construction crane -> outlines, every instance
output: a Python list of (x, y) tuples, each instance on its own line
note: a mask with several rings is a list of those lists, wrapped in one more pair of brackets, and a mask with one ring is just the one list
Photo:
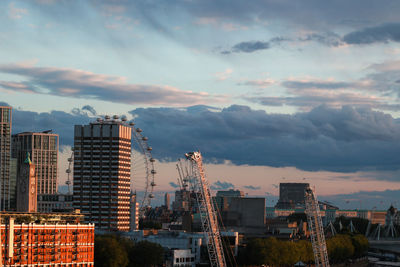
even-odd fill
[(312, 188), (308, 187), (305, 192), (305, 198), (306, 210), (305, 210), (307, 217), (312, 245), (315, 261), (315, 267), (330, 267), (329, 262), (327, 249), (322, 221), (318, 201), (315, 193)]
[(226, 263), (218, 224), (216, 211), (212, 200), (208, 183), (205, 177), (205, 173), (203, 167), (201, 152), (191, 152), (184, 154), (189, 164), (185, 165), (181, 160), (177, 165), (180, 177), (184, 185), (188, 180), (191, 188), (195, 193), (199, 212), (200, 214), (202, 229), (208, 240), (207, 246), (211, 267), (227, 267)]

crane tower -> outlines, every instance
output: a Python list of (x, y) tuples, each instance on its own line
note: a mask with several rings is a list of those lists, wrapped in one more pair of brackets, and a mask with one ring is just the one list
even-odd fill
[(185, 166), (181, 160), (177, 165), (179, 173), (189, 181), (190, 185), (196, 196), (198, 208), (199, 210), (203, 232), (207, 236), (208, 242), (207, 246), (211, 267), (226, 267), (226, 265), (220, 233), (217, 218), (216, 211), (212, 200), (208, 183), (205, 177), (205, 173), (203, 167), (201, 152), (190, 152), (185, 154), (187, 160), (189, 164)]
[(306, 213), (309, 226), (310, 234), (312, 245), (315, 261), (315, 267), (330, 267), (329, 262), (327, 250), (322, 222), (320, 211), (317, 198), (315, 193), (312, 188), (308, 187), (305, 192)]

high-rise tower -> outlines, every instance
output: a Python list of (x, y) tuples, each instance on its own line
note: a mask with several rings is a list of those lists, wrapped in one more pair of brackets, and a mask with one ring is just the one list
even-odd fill
[(19, 212), (37, 212), (37, 193), (36, 176), (35, 165), (31, 162), (29, 153), (27, 153), (25, 161), (19, 166), (19, 173), (17, 181), (17, 206), (16, 210)]
[(31, 156), (32, 165), (33, 163), (36, 167), (37, 189), (37, 194), (56, 194), (58, 185), (58, 165), (57, 167), (58, 160), (59, 138), (58, 134), (54, 134), (49, 131), (43, 132), (25, 132), (13, 135), (12, 138), (12, 157), (17, 159), (18, 166), (22, 165), (26, 158), (28, 152)]
[(169, 211), (170, 207), (170, 195), (169, 193), (165, 193), (164, 200), (164, 204), (165, 206)]
[(130, 227), (130, 175), (131, 153), (131, 128), (118, 121), (108, 119), (104, 121), (100, 120), (88, 125), (75, 125), (74, 138), (74, 169), (73, 182), (74, 208), (79, 209), (85, 214), (85, 221), (91, 223), (95, 223), (95, 227), (100, 230), (111, 231), (129, 231)]
[(6, 210), (10, 210), (11, 206), (11, 198), (10, 200), (11, 191), (16, 189), (10, 187), (10, 169), (11, 147), (11, 138), (12, 116), (12, 108), (8, 106), (0, 106), (0, 210), (2, 211)]

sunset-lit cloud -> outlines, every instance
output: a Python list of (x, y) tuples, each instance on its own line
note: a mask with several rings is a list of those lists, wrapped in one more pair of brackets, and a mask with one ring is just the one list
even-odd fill
[[(127, 83), (124, 77), (111, 76), (102, 74), (97, 74), (83, 70), (49, 67), (39, 67), (29, 66), (22, 64), (9, 64), (7, 65), (0, 65), (0, 72), (9, 74), (13, 74), (25, 77), (27, 81), (19, 82), (0, 81), (0, 85), (3, 89), (17, 91), (28, 92), (38, 94), (47, 94), (67, 97), (96, 99), (129, 104), (172, 105), (204, 104), (215, 102), (225, 102), (224, 97), (220, 95), (214, 95), (204, 92), (198, 92), (186, 91), (166, 85), (153, 85), (131, 84)], [(229, 69), (219, 76), (223, 79), (233, 72)]]

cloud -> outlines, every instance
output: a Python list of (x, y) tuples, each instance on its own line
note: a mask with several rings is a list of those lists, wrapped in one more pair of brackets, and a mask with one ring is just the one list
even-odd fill
[(229, 78), (233, 72), (233, 70), (229, 68), (222, 72), (219, 72), (215, 73), (215, 76), (217, 80), (221, 81), (225, 80)]
[(265, 88), (275, 83), (275, 81), (271, 79), (265, 79), (261, 80), (249, 80), (238, 83), (237, 85), (251, 86), (261, 88)]
[(361, 30), (356, 31), (348, 33), (343, 37), (343, 41), (349, 44), (361, 45), (361, 44), (384, 43), (391, 41), (396, 42), (400, 42), (400, 23), (386, 23), (381, 25), (373, 27), (368, 27)]
[(329, 46), (335, 47), (343, 45), (340, 36), (335, 33), (331, 32), (324, 32), (320, 33), (310, 33), (298, 38), (290, 37), (284, 37), (280, 36), (269, 39), (269, 41), (247, 41), (238, 43), (233, 46), (228, 50), (223, 50), (220, 54), (227, 54), (244, 52), (245, 53), (251, 53), (256, 51), (269, 49), (273, 47), (280, 46), (285, 43), (290, 43), (292, 44), (300, 42), (308, 42), (312, 41), (320, 43), (324, 45)]
[(0, 81), (0, 85), (3, 89), (15, 92), (21, 92), (39, 94), (47, 94), (66, 97), (95, 99), (119, 103), (132, 104), (141, 104), (179, 106), (191, 104), (200, 104), (226, 101), (226, 97), (219, 95), (213, 95), (203, 92), (184, 91), (167, 85), (153, 85), (131, 84), (125, 82), (125, 78), (121, 77), (98, 74), (86, 71), (74, 69), (50, 67), (35, 67), (31, 65), (23, 64), (6, 64), (0, 66), (0, 73), (14, 74), (26, 78), (26, 81), (20, 82)]
[(233, 184), (228, 182), (217, 181), (213, 183), (210, 188), (213, 190), (224, 190), (233, 189), (234, 187), (234, 185)]
[(327, 200), (343, 209), (363, 209), (368, 208), (372, 209), (372, 207), (378, 210), (387, 210), (393, 203), (396, 208), (400, 208), (400, 190), (387, 190), (383, 191), (364, 191), (356, 192), (349, 194), (339, 194), (327, 196), (319, 196), (319, 200)]
[[(41, 131), (51, 129), (60, 136), (60, 146), (66, 145), (73, 146), (74, 125), (80, 125), (87, 124), (92, 121), (94, 121), (94, 118), (90, 116), (85, 112), (73, 112), (69, 113), (61, 111), (54, 111), (38, 113), (39, 112), (24, 111), (14, 107), (12, 111), (12, 117), (13, 121), (12, 126), (12, 134), (29, 131)], [(2, 102), (0, 105), (9, 105), (6, 103)]]
[(261, 188), (261, 186), (257, 186), (248, 185), (246, 186), (243, 187), (250, 190), (260, 190)]
[(247, 97), (246, 99), (252, 102), (267, 106), (281, 106), (286, 105), (300, 108), (300, 110), (308, 111), (313, 108), (324, 105), (334, 108), (339, 108), (348, 105), (356, 107), (375, 108), (382, 110), (396, 111), (400, 110), (400, 104), (388, 104), (389, 98), (379, 97), (373, 95), (369, 95), (357, 92), (332, 92), (326, 91), (325, 93), (320, 90), (310, 90), (306, 91), (295, 93), (295, 96), (271, 97), (265, 96)]
[(320, 105), (325, 105), (336, 108), (339, 108), (345, 105), (350, 105), (356, 107), (364, 107), (375, 108), (381, 110), (396, 111), (400, 110), (398, 86), (398, 77), (400, 77), (400, 64), (396, 61), (370, 65), (367, 69), (372, 71), (364, 77), (353, 81), (337, 81), (333, 79), (321, 80), (323, 79), (307, 78), (302, 79), (296, 78), (291, 78), (278, 83), (287, 90), (283, 96), (264, 96), (260, 94), (256, 94), (243, 96), (248, 101), (267, 106), (281, 106), (285, 105), (289, 106), (296, 107), (303, 111), (308, 111)]
[(250, 41), (248, 42), (242, 42), (237, 44), (232, 47), (232, 52), (238, 53), (239, 52), (249, 53), (254, 52), (258, 50), (263, 50), (271, 48), (269, 42), (255, 41)]
[(237, 44), (234, 45), (230, 50), (226, 50), (221, 52), (222, 54), (239, 53), (241, 52), (246, 53), (250, 53), (261, 50), (269, 49), (271, 46), (272, 45), (268, 42), (258, 41), (249, 41), (245, 42), (241, 42)]
[(337, 47), (343, 45), (343, 42), (341, 38), (338, 34), (331, 32), (322, 32), (320, 33), (312, 33), (308, 34), (305, 36), (298, 39), (298, 41), (306, 42), (310, 41), (314, 41), (322, 44), (328, 46)]
[[(153, 156), (159, 160), (174, 161), (182, 156), (186, 152), (196, 150), (202, 151), (205, 161), (222, 163), (228, 160), (233, 164), (281, 167), (293, 166), (299, 169), (315, 171), (320, 170), (338, 171), (379, 170), (399, 170), (400, 160), (397, 156), (400, 146), (400, 121), (387, 114), (366, 108), (354, 108), (347, 106), (337, 109), (321, 106), (310, 111), (291, 115), (283, 114), (269, 114), (261, 110), (254, 110), (246, 106), (234, 105), (220, 110), (199, 106), (192, 108), (138, 108), (130, 112), (135, 118), (136, 125), (145, 131), (153, 150)], [(52, 129), (60, 135), (60, 145), (73, 145), (73, 124), (86, 124), (96, 119), (87, 112), (77, 112), (71, 113), (55, 111), (41, 113), (21, 110), (13, 108), (13, 133)]]
[(14, 2), (11, 2), (8, 7), (9, 7), (8, 14), (11, 19), (21, 19), (23, 16), (24, 15), (28, 14), (28, 10), (23, 8), (19, 8), (15, 7), (15, 6)]
[(91, 115), (96, 116), (97, 114), (96, 110), (91, 106), (90, 105), (86, 105), (82, 107), (82, 110), (85, 110), (91, 113)]
[(179, 185), (173, 182), (169, 182), (169, 185), (174, 188), (179, 188)]
[(399, 168), (400, 162), (397, 158), (397, 151), (400, 147), (400, 123), (387, 114), (366, 108), (354, 108), (347, 106), (337, 109), (321, 106), (307, 112), (290, 115), (278, 114), (268, 114), (264, 111), (252, 109), (246, 106), (233, 105), (218, 111), (210, 111), (206, 109), (198, 109), (194, 111), (171, 108), (139, 108), (129, 112), (136, 117), (135, 122), (145, 130), (154, 149), (152, 154), (161, 159), (165, 158), (174, 159), (181, 157), (182, 153), (199, 149), (203, 152), (205, 160), (220, 162), (230, 160), (234, 164), (244, 164), (280, 167), (292, 166), (305, 170), (355, 171), (367, 168), (392, 170)]
[(282, 85), (287, 88), (294, 89), (316, 89), (314, 88), (323, 89), (336, 89), (353, 87), (355, 85), (354, 84), (346, 82), (327, 81), (309, 80), (305, 81), (297, 80), (288, 80), (283, 82), (282, 81)]

